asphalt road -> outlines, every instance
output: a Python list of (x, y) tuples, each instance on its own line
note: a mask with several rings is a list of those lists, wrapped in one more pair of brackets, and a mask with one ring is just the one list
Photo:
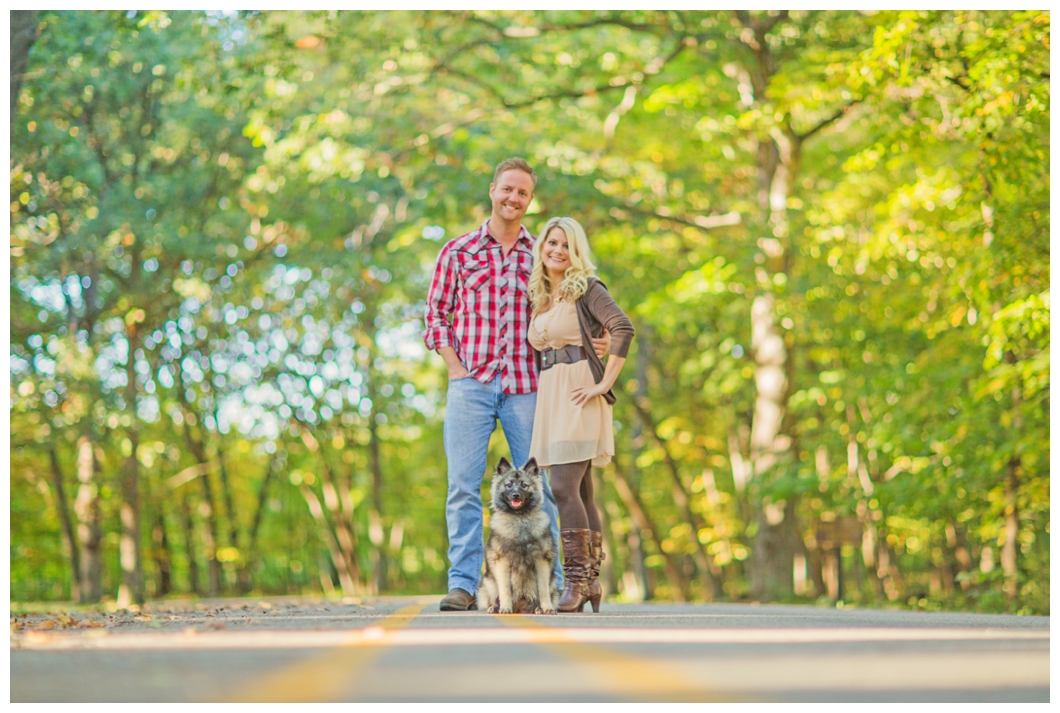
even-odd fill
[(601, 613), (542, 616), (438, 612), (439, 596), (361, 600), (232, 600), (150, 606), (142, 612), (63, 616), (31, 615), (11, 619), (10, 702), (344, 702), (724, 701), (729, 702), (1049, 702), (1049, 618), (738, 604), (605, 604)]

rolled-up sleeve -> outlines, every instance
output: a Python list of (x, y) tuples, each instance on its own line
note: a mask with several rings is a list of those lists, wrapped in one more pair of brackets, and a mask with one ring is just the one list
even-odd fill
[(449, 244), (440, 251), (426, 299), (425, 318), (425, 329), (421, 334), (428, 349), (433, 350), (448, 346), (453, 346), (455, 342), (450, 317), (455, 309), (456, 293), (458, 282), (457, 266)]

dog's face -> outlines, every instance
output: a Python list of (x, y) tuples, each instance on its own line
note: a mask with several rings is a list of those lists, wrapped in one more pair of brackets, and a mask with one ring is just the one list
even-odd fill
[(505, 458), (501, 458), (492, 479), (491, 491), (493, 510), (515, 514), (532, 511), (543, 502), (543, 476), (538, 468), (536, 460), (532, 458), (520, 469), (515, 469)]

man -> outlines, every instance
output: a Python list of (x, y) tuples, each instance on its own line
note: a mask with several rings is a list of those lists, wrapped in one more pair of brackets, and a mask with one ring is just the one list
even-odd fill
[[(428, 293), (423, 336), (428, 349), (436, 350), (445, 361), (449, 379), (443, 436), (449, 473), (446, 512), (449, 543), (448, 593), (441, 603), (441, 611), (473, 610), (484, 557), (481, 483), (486, 471), (489, 440), (499, 418), (517, 468), (528, 459), (536, 403), (537, 375), (533, 352), (527, 340), (531, 309), (527, 293), (534, 239), (521, 223), (536, 190), (536, 175), (525, 159), (511, 158), (498, 164), (489, 191), (492, 209), (490, 218), (475, 230), (450, 241), (441, 249)], [(546, 480), (544, 506), (549, 515), (553, 537), (558, 546), (558, 509)], [(610, 341), (606, 334), (604, 340), (594, 340), (594, 350), (602, 355)], [(557, 555), (555, 572), (562, 587), (562, 565)]]

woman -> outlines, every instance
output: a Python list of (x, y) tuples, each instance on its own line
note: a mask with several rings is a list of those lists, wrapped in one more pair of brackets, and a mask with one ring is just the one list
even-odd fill
[[(602, 591), (597, 580), (603, 555), (600, 517), (593, 500), (592, 467), (608, 465), (614, 453), (612, 405), (616, 399), (611, 389), (625, 361), (634, 333), (633, 325), (596, 276), (584, 228), (570, 217), (550, 218), (534, 248), (534, 262), (527, 290), (533, 308), (528, 339), (536, 351), (540, 376), (530, 453), (540, 466), (551, 469), (551, 486), (559, 510), (565, 584), (557, 609), (562, 612), (582, 611), (587, 600), (597, 613)], [(606, 366), (591, 348), (591, 338), (600, 337), (605, 328), (611, 335), (611, 347)]]

